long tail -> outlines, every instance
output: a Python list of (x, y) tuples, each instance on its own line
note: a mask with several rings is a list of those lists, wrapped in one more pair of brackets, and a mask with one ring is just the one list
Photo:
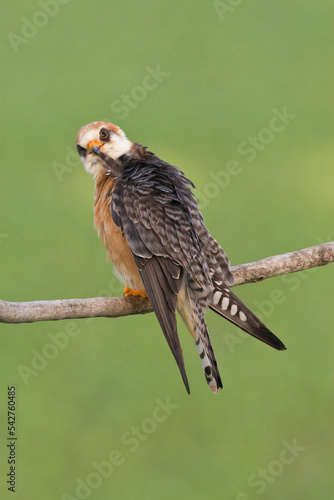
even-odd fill
[(282, 342), (258, 319), (229, 288), (223, 286), (219, 287), (215, 286), (212, 303), (208, 306), (217, 313), (236, 325), (243, 330), (254, 337), (264, 342), (277, 350), (285, 350), (286, 348)]
[(184, 284), (178, 298), (178, 311), (194, 339), (208, 385), (212, 392), (217, 393), (219, 389), (222, 389), (223, 387), (216, 360), (210, 338), (207, 328), (202, 308), (190, 287)]
[(222, 383), (217, 364), (209, 335), (205, 321), (203, 315), (203, 318), (199, 318), (200, 324), (196, 323), (194, 326), (195, 342), (196, 347), (201, 360), (201, 362), (208, 385), (212, 392), (218, 393), (218, 390), (223, 388)]

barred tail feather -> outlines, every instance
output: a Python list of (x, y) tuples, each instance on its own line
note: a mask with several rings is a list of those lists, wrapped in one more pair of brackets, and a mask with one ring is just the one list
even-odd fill
[(208, 306), (217, 313), (236, 325), (243, 330), (254, 337), (264, 342), (277, 350), (285, 350), (286, 348), (282, 342), (259, 320), (251, 310), (247, 308), (239, 298), (227, 287), (215, 287), (213, 294), (212, 303)]
[(223, 388), (223, 387), (216, 360), (207, 328), (202, 308), (196, 298), (192, 289), (184, 284), (180, 292), (178, 299), (178, 311), (195, 341), (195, 344), (199, 355), (206, 380), (212, 392), (218, 393), (218, 390)]
[(207, 339), (209, 340), (211, 349), (206, 346), (201, 337), (201, 333), (197, 327), (194, 331), (195, 335), (195, 343), (201, 362), (206, 379), (207, 382), (212, 392), (218, 393), (218, 390), (223, 388), (223, 387), (216, 360), (214, 355), (206, 325), (204, 325), (206, 331)]

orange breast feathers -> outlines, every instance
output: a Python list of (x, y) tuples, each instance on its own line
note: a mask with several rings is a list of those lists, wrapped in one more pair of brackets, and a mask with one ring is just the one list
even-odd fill
[(123, 279), (127, 286), (134, 290), (140, 290), (144, 291), (145, 289), (134, 261), (132, 253), (125, 237), (122, 233), (121, 229), (116, 226), (112, 218), (110, 208), (113, 190), (115, 183), (111, 178), (101, 174), (96, 178), (94, 210), (94, 223), (101, 237), (109, 258), (111, 259), (116, 269)]

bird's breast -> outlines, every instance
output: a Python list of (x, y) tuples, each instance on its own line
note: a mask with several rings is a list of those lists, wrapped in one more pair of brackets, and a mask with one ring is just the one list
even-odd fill
[(98, 177), (96, 181), (94, 211), (94, 223), (106, 249), (108, 256), (112, 261), (118, 272), (124, 280), (125, 284), (132, 289), (136, 289), (145, 290), (131, 251), (125, 236), (122, 234), (122, 230), (115, 224), (112, 218), (110, 208), (113, 191), (115, 184), (114, 180), (104, 175)]

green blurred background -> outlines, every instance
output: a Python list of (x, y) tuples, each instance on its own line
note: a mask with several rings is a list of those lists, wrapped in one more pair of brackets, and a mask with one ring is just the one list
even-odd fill
[[(27, 2), (22, 0), (2, 6), (1, 25), (1, 123), (2, 161), (0, 179), (0, 298), (11, 301), (121, 295), (122, 290), (93, 227), (93, 180), (85, 172), (74, 151), (76, 131), (91, 120), (110, 120), (119, 125), (133, 141), (143, 143), (164, 159), (180, 167), (197, 184), (207, 226), (223, 246), (234, 265), (334, 240), (333, 202), (332, 133), (333, 39), (331, 33), (332, 2), (320, 0), (267, 2), (157, 1), (100, 2), (74, 1)], [(71, 321), (1, 326), (0, 498), (13, 498), (7, 490), (7, 385), (17, 386), (17, 498), (25, 500), (82, 498), (103, 499), (222, 499), (243, 500), (257, 498), (307, 500), (333, 497), (333, 270), (331, 266), (235, 289), (242, 299), (263, 317), (270, 328), (284, 341), (289, 350), (280, 353), (250, 338), (245, 339), (237, 329), (209, 311), (207, 319), (225, 389), (217, 398), (208, 390), (193, 341), (180, 321), (179, 328), (192, 395), (187, 396), (176, 366), (154, 316)], [(275, 110), (293, 115), (280, 131), (268, 132)], [(92, 464), (108, 461), (114, 450), (119, 451), (113, 471), (105, 467), (102, 479)], [(245, 154), (249, 137), (260, 137), (258, 149)], [(169, 415), (156, 407), (169, 400), (174, 406)], [(233, 175), (226, 176), (231, 160), (239, 164)], [(299, 446), (291, 456), (286, 444)], [(160, 70), (156, 81), (146, 75)], [(76, 490), (80, 480), (89, 486)], [(225, 181), (214, 183), (215, 174)]]

